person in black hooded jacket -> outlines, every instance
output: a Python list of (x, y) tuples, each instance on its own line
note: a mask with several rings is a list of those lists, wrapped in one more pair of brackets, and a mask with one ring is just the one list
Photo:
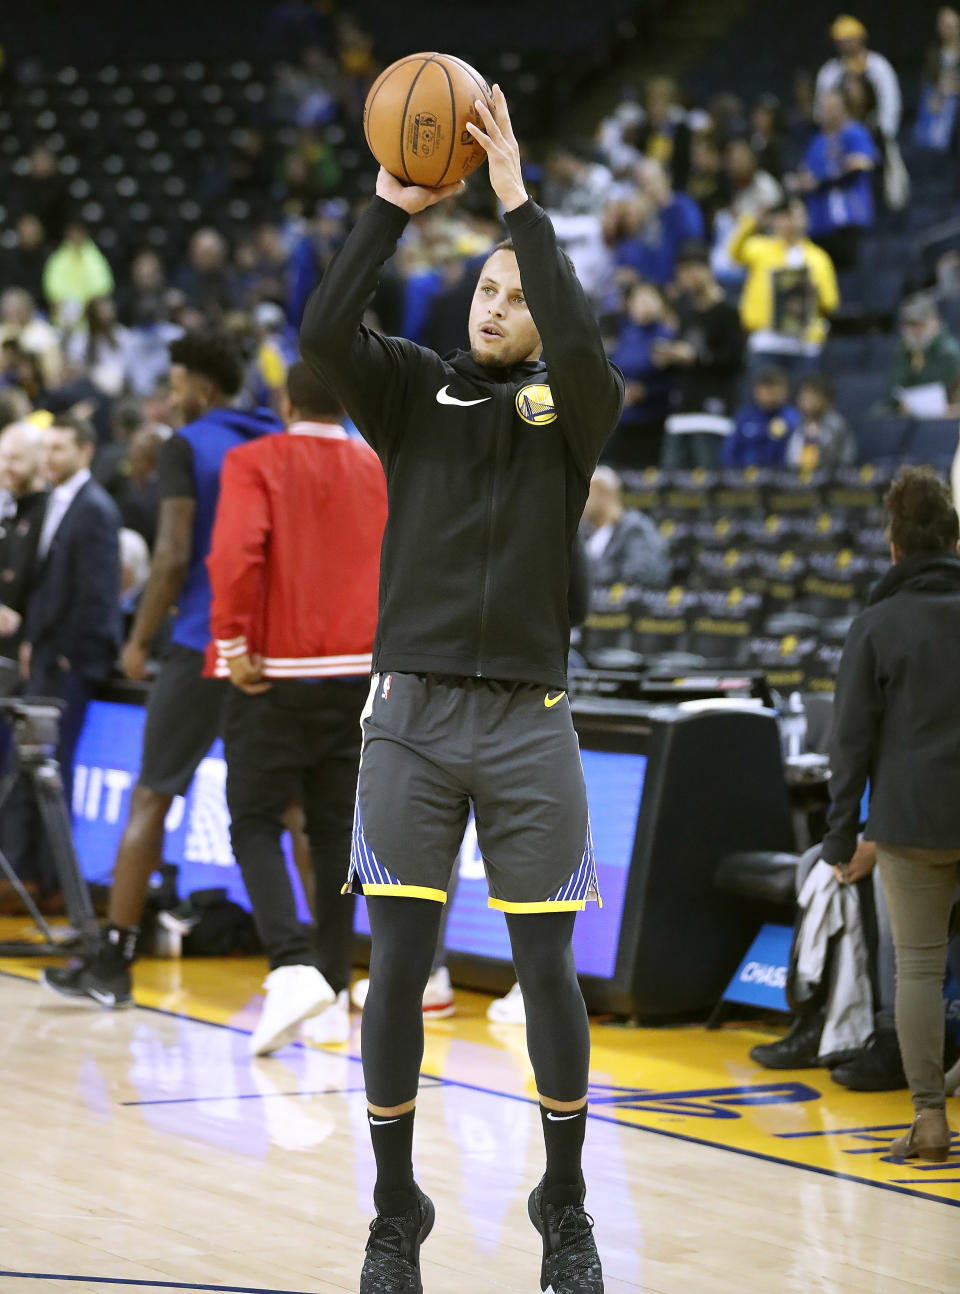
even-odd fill
[(868, 607), (855, 619), (846, 643), (837, 680), (834, 730), (831, 755), (833, 805), (822, 855), (844, 881), (856, 848), (860, 801), (869, 780), (871, 791), (865, 837), (876, 842), (878, 864), (890, 914), (897, 962), (896, 1029), (916, 1115), (910, 1130), (891, 1144), (891, 1154), (937, 1162), (946, 1161), (952, 1140), (945, 1113), (942, 986), (952, 900), (960, 862), (960, 560), (957, 554), (960, 525), (948, 488), (930, 468), (903, 467), (885, 499), (894, 565), (873, 591)]
[(369, 1125), (377, 1167), (373, 1219), (360, 1284), (361, 1294), (421, 1290), (419, 1251), (434, 1222), (434, 1206), (413, 1179), (412, 1148), (418, 1078), (423, 1052), (422, 1004), (452, 870), (472, 802), (493, 907), (504, 912), (526, 1011), (528, 1047), (540, 1097), (547, 1172), (528, 1200), (528, 1214), (544, 1241), (540, 1284), (571, 1294), (602, 1294), (603, 1283), (581, 1171), (589, 1068), (589, 1028), (572, 947), (575, 913), (600, 897), (578, 746), (567, 693), (572, 550), (594, 467), (623, 407), (623, 379), (605, 355), (597, 322), (547, 215), (527, 196), (505, 98), (494, 86), (492, 113), (481, 99), (467, 128), (488, 156), (490, 183), (503, 205), (510, 241), (495, 248), (481, 270), (467, 323), (471, 349), (448, 357), (365, 328), (362, 313), (411, 215), (459, 191), (403, 185), (382, 168), (373, 198), (305, 309), (300, 340), (303, 357), (335, 392), (384, 465), (389, 505), (381, 558), (379, 621), (373, 657), (374, 683), (366, 710), (348, 888), (364, 891), (373, 941), (362, 1045)]

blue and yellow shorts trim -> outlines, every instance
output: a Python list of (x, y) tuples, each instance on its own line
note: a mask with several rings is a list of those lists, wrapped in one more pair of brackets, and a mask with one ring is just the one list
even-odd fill
[[(360, 892), (365, 896), (413, 897), (446, 903), (447, 890), (427, 886), (405, 883), (381, 863), (365, 839), (358, 802), (355, 810), (349, 874), (342, 893)], [(597, 879), (596, 862), (589, 822), (585, 846), (581, 863), (571, 877), (553, 894), (546, 899), (528, 901), (506, 900), (490, 894), (487, 906), (508, 913), (540, 913), (584, 910), (588, 901), (596, 901), (602, 908)]]

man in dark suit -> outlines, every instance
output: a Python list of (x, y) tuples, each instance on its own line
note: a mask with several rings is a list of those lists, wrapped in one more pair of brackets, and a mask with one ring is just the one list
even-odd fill
[[(108, 495), (91, 477), (90, 464), (96, 444), (95, 432), (86, 421), (61, 415), (43, 435), (43, 468), (51, 489), (39, 537), (34, 582), (27, 606), (19, 663), (27, 697), (55, 697), (64, 702), (57, 753), (68, 807), (72, 804), (73, 760), (89, 701), (98, 682), (108, 676), (120, 646), (119, 563), (120, 512)], [(22, 878), (36, 881), (41, 897), (56, 889), (56, 877), (46, 848), (38, 848), (37, 821), (29, 793), (21, 780), (5, 815), (5, 833), (15, 867)]]

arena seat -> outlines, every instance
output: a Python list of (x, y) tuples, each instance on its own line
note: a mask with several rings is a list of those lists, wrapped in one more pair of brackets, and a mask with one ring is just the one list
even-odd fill
[(631, 640), (632, 649), (646, 658), (688, 651), (690, 622), (701, 604), (696, 594), (679, 586), (666, 590), (644, 590), (637, 594), (633, 607), (633, 622)]
[(796, 899), (796, 877), (799, 855), (780, 851), (739, 851), (723, 857), (715, 870), (714, 885), (722, 892), (755, 902), (789, 909), (791, 922)]
[(958, 426), (956, 418), (951, 419), (918, 419), (913, 422), (904, 450), (904, 459), (910, 463), (930, 465), (942, 471), (948, 471), (958, 447)]
[(911, 430), (911, 421), (908, 417), (892, 416), (869, 416), (859, 422), (857, 429), (858, 456), (861, 463), (894, 464), (902, 459), (908, 436)]
[(735, 667), (748, 665), (750, 658), (750, 640), (759, 627), (762, 618), (763, 598), (761, 594), (734, 588), (728, 591), (704, 591), (699, 598), (699, 606), (691, 621), (689, 639), (690, 651), (702, 656), (710, 663), (721, 663)]

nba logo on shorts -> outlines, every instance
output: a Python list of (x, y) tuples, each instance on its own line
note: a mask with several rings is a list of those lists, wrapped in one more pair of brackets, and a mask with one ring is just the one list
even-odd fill
[(387, 674), (384, 680), (381, 693), (382, 698), (384, 701), (388, 700), (392, 682), (392, 674)]

